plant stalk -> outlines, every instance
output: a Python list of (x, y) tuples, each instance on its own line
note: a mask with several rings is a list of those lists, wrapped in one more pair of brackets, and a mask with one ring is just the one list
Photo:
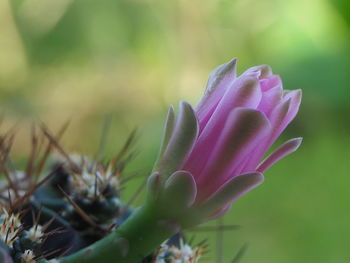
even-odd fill
[(144, 258), (150, 254), (162, 243), (180, 230), (179, 224), (167, 220), (163, 220), (161, 215), (159, 215), (156, 209), (150, 205), (145, 204), (131, 215), (119, 228), (104, 238), (78, 252), (60, 259), (59, 263), (105, 263), (109, 262), (128, 263), (140, 263)]

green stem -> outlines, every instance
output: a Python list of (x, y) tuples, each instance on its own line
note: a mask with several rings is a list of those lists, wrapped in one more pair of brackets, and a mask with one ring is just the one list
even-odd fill
[(157, 209), (154, 209), (150, 206), (144, 206), (134, 212), (132, 216), (125, 221), (118, 229), (104, 238), (84, 249), (76, 253), (61, 259), (59, 263), (106, 263), (110, 262), (127, 263), (138, 263), (158, 247), (164, 241), (179, 231), (179, 225), (170, 221), (162, 220), (162, 217), (157, 213)]

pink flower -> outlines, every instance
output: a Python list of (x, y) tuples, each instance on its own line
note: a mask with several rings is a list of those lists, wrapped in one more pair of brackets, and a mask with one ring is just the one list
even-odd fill
[(231, 203), (245, 193), (263, 182), (263, 177), (262, 173), (283, 157), (295, 151), (301, 143), (301, 138), (296, 138), (288, 141), (278, 148), (263, 161), (261, 161), (268, 150), (287, 126), (297, 114), (301, 100), (301, 90), (287, 91), (283, 89), (281, 80), (278, 75), (273, 75), (269, 66), (257, 66), (249, 69), (240, 76), (236, 77), (236, 58), (226, 64), (220, 66), (211, 73), (204, 96), (194, 110), (185, 102), (180, 103), (179, 117), (175, 120), (172, 108), (169, 112), (165, 135), (161, 151), (158, 171), (169, 176), (168, 182), (174, 181), (174, 175), (170, 176), (174, 171), (183, 170), (176, 173), (193, 181), (192, 201), (194, 206), (200, 206), (204, 204), (215, 207), (213, 216), (219, 215), (229, 209)]

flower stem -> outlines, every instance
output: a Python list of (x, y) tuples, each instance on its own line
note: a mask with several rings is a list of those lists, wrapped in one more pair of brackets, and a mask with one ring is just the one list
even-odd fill
[(150, 254), (164, 241), (179, 231), (179, 226), (176, 222), (172, 222), (168, 220), (163, 220), (161, 216), (157, 213), (157, 209), (153, 209), (151, 205), (144, 205), (136, 211), (116, 230), (104, 238), (84, 249), (72, 255), (63, 258), (58, 262), (63, 263), (106, 263), (110, 262), (127, 263), (139, 263), (142, 259)]

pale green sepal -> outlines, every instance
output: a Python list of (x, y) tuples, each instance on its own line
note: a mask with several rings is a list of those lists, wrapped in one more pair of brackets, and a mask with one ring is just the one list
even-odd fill
[[(177, 171), (170, 176), (165, 183), (164, 192), (162, 198), (168, 202), (172, 204), (170, 209), (177, 211), (182, 210), (191, 206), (194, 202), (196, 197), (197, 191), (196, 185), (195, 181), (193, 177), (190, 172), (184, 171)], [(169, 207), (166, 208), (169, 209)]]
[(197, 208), (201, 213), (208, 214), (204, 217), (212, 217), (220, 208), (224, 207), (237, 199), (245, 193), (261, 184), (264, 180), (264, 176), (261, 173), (255, 172), (249, 173), (240, 175), (232, 179), (224, 185), (215, 193), (205, 201), (197, 206)]
[(186, 102), (182, 101), (179, 107), (179, 112), (175, 127), (170, 140), (166, 149), (163, 155), (159, 164), (158, 171), (166, 178), (170, 176), (174, 172), (180, 169), (184, 161), (188, 155), (190, 153), (197, 138), (198, 132), (198, 122), (195, 113), (190, 104)]
[(147, 182), (147, 201), (152, 201), (156, 200), (159, 196), (161, 191), (162, 191), (162, 186), (161, 175), (157, 172), (155, 172), (148, 177)]
[(167, 116), (164, 128), (164, 132), (160, 148), (157, 159), (154, 165), (153, 171), (154, 171), (158, 168), (159, 162), (167, 147), (173, 132), (175, 125), (175, 120), (176, 122), (174, 110), (173, 106), (170, 106)]

